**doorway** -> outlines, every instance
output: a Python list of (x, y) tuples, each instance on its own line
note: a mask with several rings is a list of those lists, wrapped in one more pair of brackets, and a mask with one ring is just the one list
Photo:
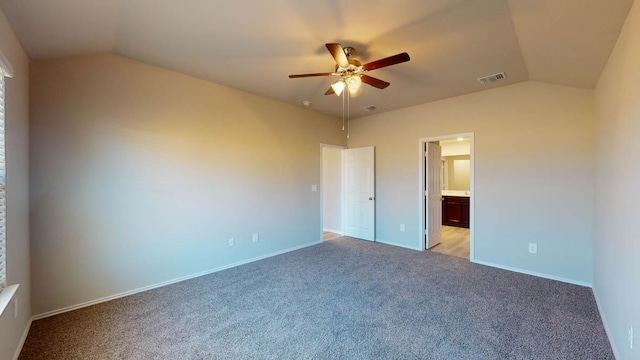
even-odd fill
[(322, 228), (321, 235), (321, 241), (327, 241), (343, 236), (342, 216), (342, 152), (345, 148), (341, 146), (321, 144), (321, 168), (320, 189), (321, 211), (321, 224)]
[(321, 177), (320, 181), (321, 227), (321, 240), (323, 241), (343, 236), (371, 241), (375, 241), (375, 150), (373, 146), (347, 149), (340, 146), (321, 144)]
[(420, 213), (421, 225), (420, 248), (455, 256), (474, 260), (474, 206), (475, 202), (474, 169), (474, 133), (463, 133), (419, 139), (420, 159), (419, 174), (420, 186)]

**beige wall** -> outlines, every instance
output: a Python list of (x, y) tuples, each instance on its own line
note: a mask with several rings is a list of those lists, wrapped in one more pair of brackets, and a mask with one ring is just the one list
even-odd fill
[[(376, 146), (376, 239), (415, 248), (420, 247), (419, 138), (474, 132), (475, 176), (475, 256), (478, 261), (587, 284), (592, 282), (592, 261), (594, 182), (594, 119), (592, 91), (532, 82), (526, 82), (359, 119), (352, 121), (349, 147)], [(527, 246), (530, 242), (538, 244), (538, 255), (528, 254)], [(400, 223), (406, 224), (407, 231), (399, 232)]]
[(29, 155), (29, 62), (21, 46), (15, 37), (2, 11), (0, 11), (0, 53), (13, 65), (14, 77), (6, 80), (6, 150), (7, 172), (7, 278), (9, 284), (21, 284), (14, 301), (18, 300), (19, 318), (14, 319), (13, 303), (0, 317), (0, 359), (12, 359), (31, 317), (29, 234), (29, 195), (28, 191), (29, 177), (28, 159)]
[[(640, 199), (638, 195), (640, 180), (640, 167), (638, 159), (640, 151), (640, 5), (637, 1), (631, 10), (612, 54), (596, 88), (597, 138), (596, 156), (597, 170), (595, 253), (594, 292), (598, 300), (607, 330), (619, 359), (640, 359), (640, 232), (638, 224), (640, 217)], [(629, 326), (635, 327), (634, 350), (628, 349), (627, 330)]]
[[(319, 192), (311, 192), (312, 184), (320, 185), (320, 143), (346, 145), (340, 120), (174, 72), (115, 56), (103, 55), (34, 62), (31, 69), (32, 163), (32, 274), (35, 315), (51, 311), (319, 241), (321, 234)], [(261, 241), (253, 243), (250, 236), (259, 231)], [(235, 237), (235, 247), (229, 247), (227, 239)]]

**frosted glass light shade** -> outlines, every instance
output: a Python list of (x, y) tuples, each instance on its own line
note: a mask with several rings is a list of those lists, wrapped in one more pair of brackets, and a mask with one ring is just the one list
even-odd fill
[(358, 96), (362, 93), (363, 89), (362, 85), (354, 88), (354, 87), (349, 86), (348, 88), (350, 96), (353, 98), (354, 98)]
[(351, 76), (347, 79), (347, 83), (350, 90), (353, 89), (354, 91), (359, 88), (361, 87), (362, 81), (360, 77), (361, 76), (353, 75), (355, 76)]
[(337, 96), (340, 96), (342, 93), (345, 87), (345, 83), (341, 80), (331, 85), (332, 88)]

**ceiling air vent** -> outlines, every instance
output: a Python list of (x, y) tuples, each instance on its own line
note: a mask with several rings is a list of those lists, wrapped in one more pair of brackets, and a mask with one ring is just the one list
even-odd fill
[(378, 108), (374, 105), (371, 105), (367, 106), (360, 108), (364, 111), (373, 111), (377, 109)]
[(503, 72), (495, 74), (479, 78), (478, 77), (478, 81), (482, 84), (488, 84), (492, 83), (506, 79), (506, 73)]

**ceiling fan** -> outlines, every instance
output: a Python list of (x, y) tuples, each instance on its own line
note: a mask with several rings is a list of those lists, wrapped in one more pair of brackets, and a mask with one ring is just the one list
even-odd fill
[(325, 95), (335, 94), (340, 96), (346, 87), (351, 97), (357, 97), (362, 91), (361, 85), (363, 82), (377, 88), (382, 89), (388, 87), (391, 83), (366, 75), (365, 72), (409, 61), (410, 57), (406, 52), (398, 54), (375, 61), (363, 64), (358, 60), (351, 58), (355, 51), (354, 47), (343, 47), (338, 43), (327, 43), (326, 46), (336, 62), (335, 71), (333, 72), (289, 75), (289, 78), (296, 78), (326, 76), (338, 76), (339, 80), (328, 89)]

